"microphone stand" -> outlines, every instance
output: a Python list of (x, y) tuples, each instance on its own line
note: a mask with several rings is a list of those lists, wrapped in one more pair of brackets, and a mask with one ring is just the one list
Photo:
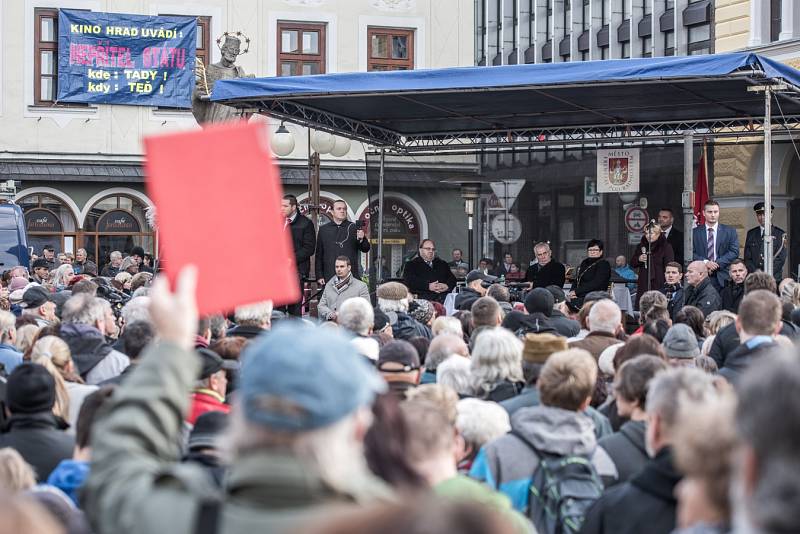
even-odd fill
[(652, 248), (652, 228), (656, 220), (651, 220), (649, 225), (646, 228), (646, 239), (648, 244), (647, 257), (647, 290), (650, 291), (651, 289)]

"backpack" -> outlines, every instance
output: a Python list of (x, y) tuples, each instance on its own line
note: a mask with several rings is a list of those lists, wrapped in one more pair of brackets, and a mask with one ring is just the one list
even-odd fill
[(531, 479), (529, 502), (526, 513), (539, 534), (574, 534), (579, 531), (589, 508), (600, 496), (604, 486), (589, 458), (577, 455), (558, 456), (542, 452), (524, 436), (512, 430), (512, 434), (528, 446), (540, 458)]

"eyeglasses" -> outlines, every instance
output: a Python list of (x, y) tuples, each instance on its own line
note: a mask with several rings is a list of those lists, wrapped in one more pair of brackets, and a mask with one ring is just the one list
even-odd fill
[(436, 248), (428, 247), (422, 247), (421, 250), (434, 251), (436, 251)]
[(602, 250), (599, 248), (594, 247), (593, 248), (589, 248), (588, 247), (587, 252), (599, 252)]

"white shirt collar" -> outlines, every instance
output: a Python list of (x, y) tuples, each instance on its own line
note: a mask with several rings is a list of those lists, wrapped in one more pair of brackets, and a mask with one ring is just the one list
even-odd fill
[(719, 223), (718, 222), (710, 226), (707, 222), (705, 225), (706, 227), (706, 231), (708, 231), (709, 227), (713, 229), (715, 233), (717, 232)]

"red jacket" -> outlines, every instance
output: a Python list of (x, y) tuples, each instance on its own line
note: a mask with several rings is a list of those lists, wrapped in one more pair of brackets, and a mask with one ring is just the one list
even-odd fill
[(207, 389), (197, 389), (192, 394), (192, 405), (186, 421), (190, 424), (194, 425), (197, 418), (204, 413), (212, 411), (221, 411), (227, 414), (230, 412), (230, 406), (224, 403), (224, 399), (214, 391)]

